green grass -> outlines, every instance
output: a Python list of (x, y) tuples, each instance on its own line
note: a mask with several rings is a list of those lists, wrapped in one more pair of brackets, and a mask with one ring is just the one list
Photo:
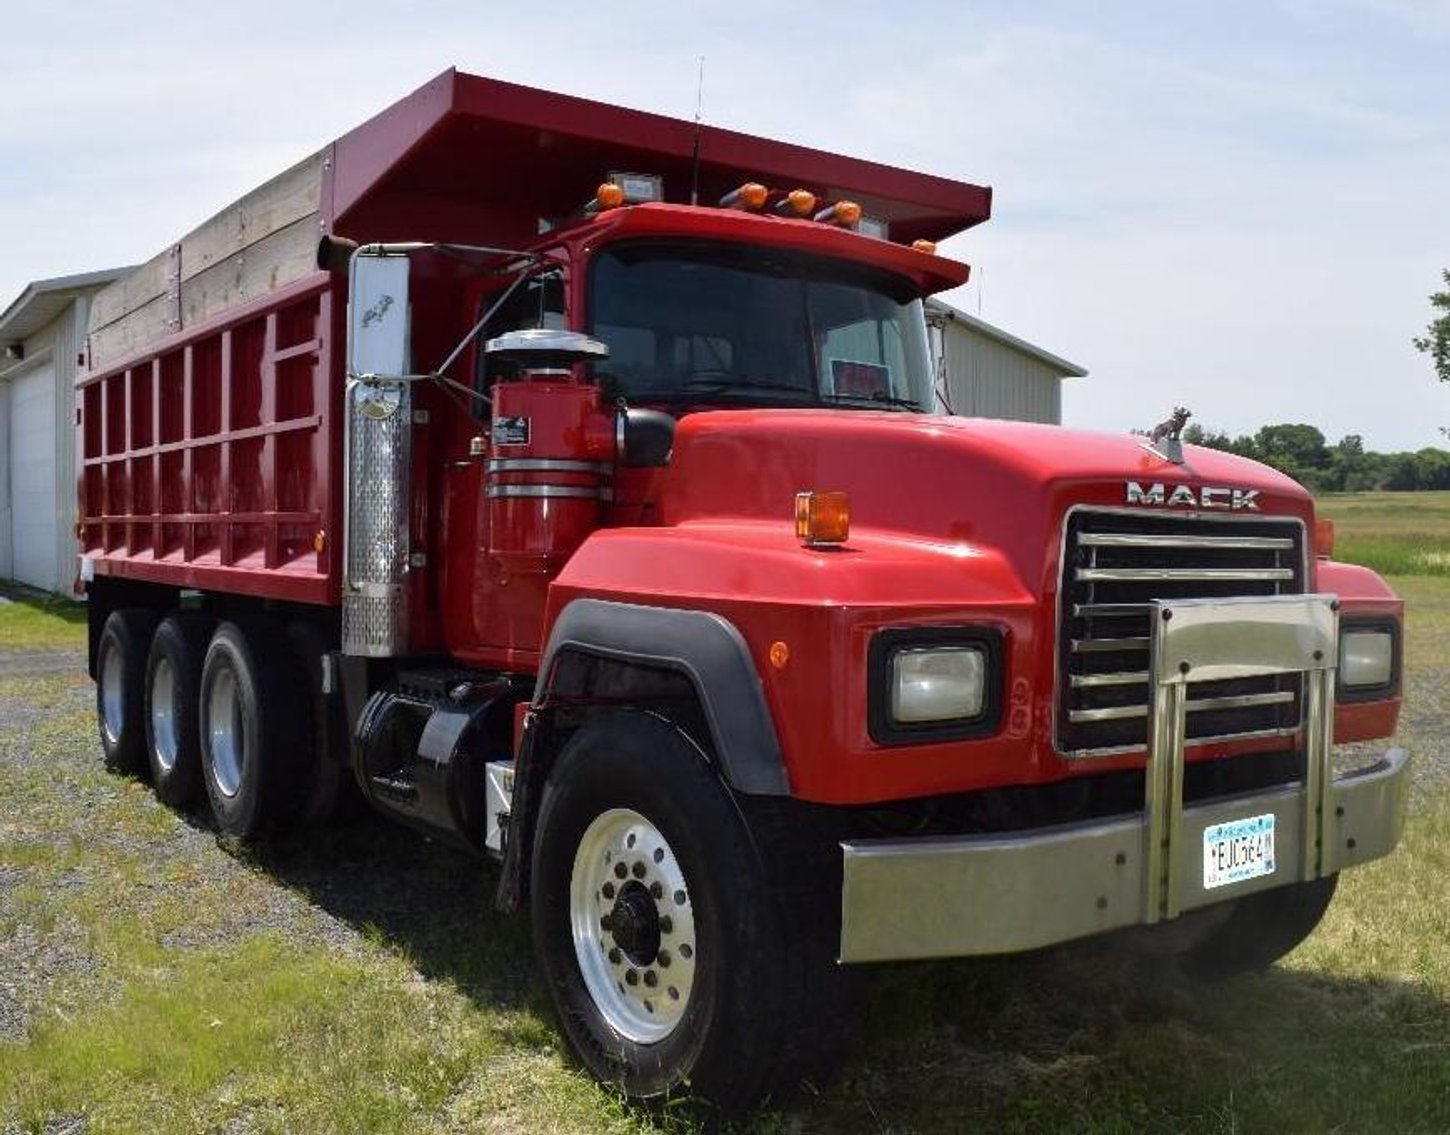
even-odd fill
[(1318, 512), (1336, 524), (1336, 559), (1365, 565), (1387, 575), (1450, 576), (1450, 492), (1374, 492), (1350, 494), (1325, 494), (1317, 499)]
[(46, 650), (84, 647), (86, 638), (86, 609), (83, 604), (38, 592), (4, 581), (0, 581), (0, 598), (10, 602), (0, 602), (0, 649), (17, 650)]

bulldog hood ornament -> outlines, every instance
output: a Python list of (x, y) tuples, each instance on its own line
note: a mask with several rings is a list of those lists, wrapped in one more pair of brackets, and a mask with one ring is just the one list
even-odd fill
[(1148, 441), (1142, 444), (1142, 448), (1169, 462), (1180, 465), (1184, 463), (1181, 434), (1192, 413), (1186, 408), (1180, 406), (1174, 408), (1172, 415), (1152, 428), (1147, 434)]

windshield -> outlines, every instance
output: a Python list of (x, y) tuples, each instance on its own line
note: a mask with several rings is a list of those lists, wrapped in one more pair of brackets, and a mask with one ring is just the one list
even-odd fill
[(604, 390), (637, 401), (680, 404), (704, 402), (844, 406), (930, 410), (932, 394), (922, 304), (905, 282), (859, 265), (770, 248), (724, 244), (636, 242), (608, 247), (595, 257), (591, 272), (590, 332), (610, 347), (610, 360), (595, 367)]

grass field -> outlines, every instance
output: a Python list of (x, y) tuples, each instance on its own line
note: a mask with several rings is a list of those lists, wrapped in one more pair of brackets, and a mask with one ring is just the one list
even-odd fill
[[(686, 1107), (652, 1111), (627, 1107), (567, 1062), (532, 965), (526, 927), (489, 911), (493, 870), (377, 821), (250, 851), (222, 845), (203, 823), (162, 809), (143, 784), (103, 773), (96, 750), (90, 688), (77, 660), (84, 629), (71, 612), (16, 604), (0, 605), (0, 655), (72, 651), (75, 668), (0, 673), (0, 1127), (2, 1131), (279, 1131), (697, 1132), (712, 1125)], [(1083, 944), (1019, 958), (884, 968), (874, 975), (862, 1037), (840, 1080), (735, 1125), (735, 1130), (775, 1132), (1444, 1132), (1450, 1129), (1450, 797), (1445, 712), (1450, 673), (1450, 578), (1408, 573), (1390, 581), (1407, 599), (1410, 697), (1400, 738), (1435, 775), (1419, 779), (1404, 844), (1392, 857), (1346, 875), (1326, 922), (1308, 943), (1268, 973), (1206, 988), (1105, 944)], [(1418, 540), (1418, 527), (1382, 524), (1396, 500), (1365, 505), (1343, 497), (1331, 503), (1344, 559), (1365, 530), (1377, 540)]]
[(1386, 575), (1450, 576), (1450, 492), (1372, 492), (1351, 494), (1326, 494), (1318, 500), (1320, 513), (1334, 521), (1337, 529), (1336, 558), (1366, 565)]

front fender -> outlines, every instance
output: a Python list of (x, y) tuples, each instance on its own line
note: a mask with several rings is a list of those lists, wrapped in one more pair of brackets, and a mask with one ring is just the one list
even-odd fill
[[(1403, 639), (1403, 602), (1377, 573), (1364, 566), (1318, 558), (1315, 565), (1318, 592), (1335, 594), (1341, 601), (1340, 626), (1357, 618), (1383, 618), (1392, 620), (1401, 628), (1400, 643)], [(1338, 702), (1335, 714), (1335, 742), (1340, 743), (1377, 739), (1392, 736), (1396, 730), (1402, 701), (1403, 676), (1402, 657), (1396, 657), (1395, 668), (1401, 679), (1393, 697), (1372, 701)]]
[[(778, 744), (792, 796), (820, 803), (863, 803), (959, 791), (1044, 777), (1052, 755), (1032, 738), (1030, 675), (1034, 674), (1033, 638), (1041, 612), (1033, 595), (998, 549), (963, 542), (930, 541), (887, 529), (854, 528), (846, 545), (827, 549), (802, 547), (786, 523), (715, 519), (665, 527), (600, 530), (587, 539), (550, 588), (547, 639), (573, 605), (585, 600), (643, 608), (666, 609), (718, 617), (737, 629)], [(972, 741), (913, 744), (909, 759), (873, 741), (868, 729), (868, 652), (871, 639), (881, 629), (907, 626), (987, 626), (1000, 636), (1011, 701), (1003, 729), (995, 736)]]

